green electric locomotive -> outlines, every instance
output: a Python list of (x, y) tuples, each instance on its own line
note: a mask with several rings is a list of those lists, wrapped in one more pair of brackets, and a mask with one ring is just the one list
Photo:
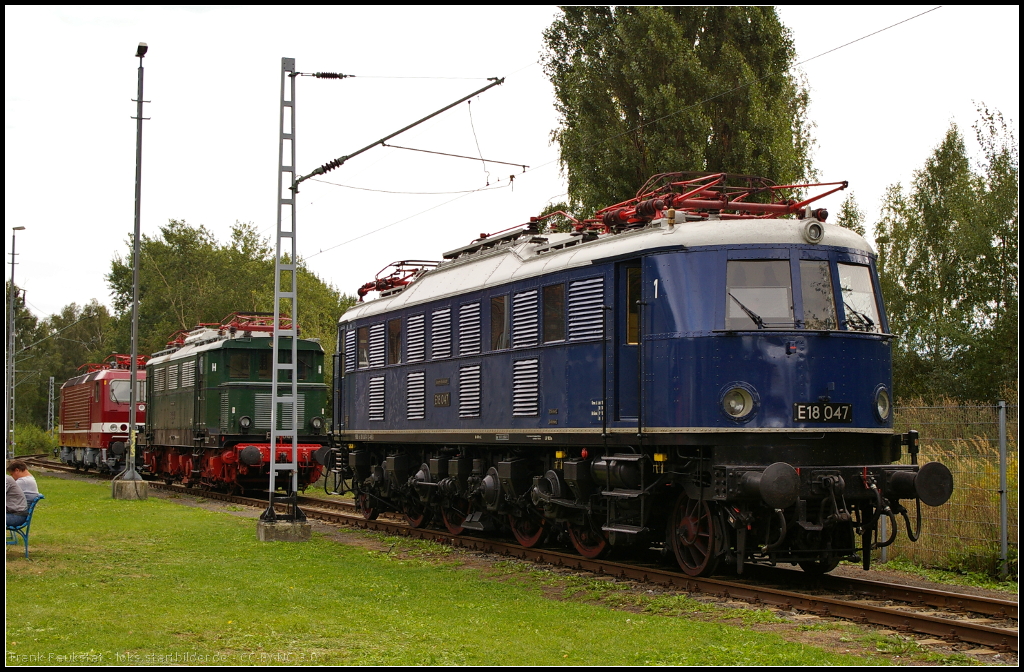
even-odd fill
[[(217, 325), (203, 324), (193, 330), (176, 334), (165, 350), (155, 353), (147, 365), (147, 394), (149, 409), (143, 449), (144, 470), (163, 481), (241, 492), (268, 488), (271, 457), (270, 433), (273, 337), (273, 317), (261, 314), (233, 314)], [(329, 440), (329, 411), (324, 372), (324, 351), (318, 340), (300, 339), (297, 344), (298, 432), (298, 481), (300, 489), (319, 479)], [(291, 403), (280, 403), (276, 429), (291, 430), (292, 414)], [(291, 462), (291, 444), (279, 441), (274, 463)], [(285, 488), (291, 481), (282, 477), (276, 483)], [(290, 348), (282, 348), (282, 356), (291, 357)]]

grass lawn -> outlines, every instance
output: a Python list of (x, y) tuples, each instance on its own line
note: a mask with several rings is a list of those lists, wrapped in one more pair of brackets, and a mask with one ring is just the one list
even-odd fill
[[(866, 658), (833, 654), (812, 646), (788, 642), (777, 634), (691, 617), (683, 596), (638, 613), (611, 608), (604, 602), (547, 598), (543, 581), (507, 580), (481, 569), (464, 566), (456, 554), (436, 545), (431, 557), (397, 556), (360, 545), (343, 544), (316, 533), (311, 543), (258, 543), (254, 520), (152, 498), (143, 502), (111, 500), (109, 485), (42, 476), (37, 479), (46, 498), (37, 509), (30, 538), (31, 562), (11, 546), (7, 553), (7, 664), (199, 664), (632, 665), (636, 664), (711, 665), (842, 665), (890, 662), (886, 656)], [(530, 574), (507, 562), (508, 573)]]

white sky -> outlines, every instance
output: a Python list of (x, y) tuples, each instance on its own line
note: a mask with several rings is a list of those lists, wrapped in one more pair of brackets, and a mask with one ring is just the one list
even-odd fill
[[(479, 235), (520, 224), (566, 191), (549, 138), (556, 121), (551, 88), (537, 63), (543, 31), (558, 11), (551, 7), (114, 8), (5, 6), (5, 251), (14, 225), (27, 227), (17, 237), (16, 284), (27, 289), (28, 306), (41, 318), (72, 302), (111, 301), (104, 279), (114, 253), (124, 253), (134, 214), (136, 44), (147, 41), (144, 124), (142, 232), (154, 237), (170, 217), (204, 225), (224, 242), (234, 221), (253, 222), (264, 235), (273, 235), (275, 216), (280, 58), (294, 57), (301, 72), (332, 71), (358, 75), (338, 82), (301, 77), (296, 98), (298, 170), (303, 175), (329, 160), (350, 153), (485, 85), (485, 77), (506, 76), (507, 81), (471, 102), (477, 140), (485, 158), (527, 164), (531, 171), (488, 163), (491, 185), (507, 185), (509, 173), (518, 175), (513, 187), (462, 195), (399, 195), (359, 191), (308, 181), (302, 187), (297, 212), (299, 251), (314, 272), (349, 295), (391, 261), (408, 258), (435, 259)], [(1019, 7), (946, 7), (801, 66), (812, 88), (811, 118), (816, 124), (815, 163), (824, 181), (848, 180), (871, 223), (886, 185), (910, 179), (954, 120), (971, 140), (976, 100), (1001, 110), (1019, 136)], [(480, 163), (376, 147), (322, 178), (340, 184), (395, 191), (444, 192), (478, 189), (487, 183)], [(919, 13), (922, 7), (781, 7), (782, 20), (794, 31), (800, 61)], [(395, 144), (465, 155), (478, 154), (465, 103), (391, 141)], [(437, 208), (354, 242), (336, 245), (432, 208)], [(482, 79), (383, 79), (370, 76), (478, 78)], [(823, 202), (834, 214), (842, 200), (841, 193)]]

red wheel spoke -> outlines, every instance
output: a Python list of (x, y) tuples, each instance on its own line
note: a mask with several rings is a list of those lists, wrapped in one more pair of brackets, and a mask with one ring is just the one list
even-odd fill
[(684, 572), (692, 576), (704, 576), (712, 573), (717, 565), (719, 559), (714, 553), (716, 536), (718, 531), (708, 502), (689, 498), (684, 492), (677, 501), (668, 530), (668, 542), (673, 550), (679, 565)]

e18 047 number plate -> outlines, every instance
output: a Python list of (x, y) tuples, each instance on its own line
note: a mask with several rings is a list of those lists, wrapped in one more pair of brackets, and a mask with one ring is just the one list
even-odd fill
[(793, 421), (805, 423), (810, 422), (845, 423), (852, 423), (852, 404), (844, 403), (831, 403), (820, 402), (816, 403), (793, 403)]

